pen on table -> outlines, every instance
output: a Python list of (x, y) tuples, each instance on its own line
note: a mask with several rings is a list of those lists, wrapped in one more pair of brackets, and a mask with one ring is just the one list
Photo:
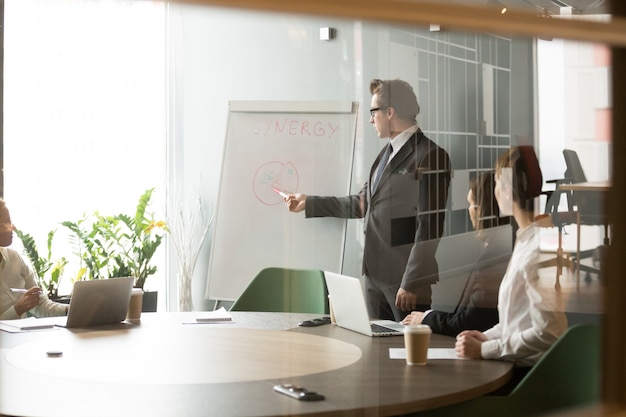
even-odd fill
[(275, 192), (280, 195), (280, 196), (284, 198), (288, 198), (288, 194), (274, 187), (273, 188), (274, 192)]
[[(27, 292), (28, 291), (27, 289), (19, 288), (10, 288), (10, 291), (13, 292), (18, 293), (22, 293), (22, 294)], [(39, 291), (38, 294), (40, 294), (43, 292)]]

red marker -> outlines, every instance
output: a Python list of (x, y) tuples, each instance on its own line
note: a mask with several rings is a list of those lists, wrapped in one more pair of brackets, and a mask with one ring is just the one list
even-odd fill
[(288, 194), (274, 187), (272, 187), (274, 192), (275, 192), (280, 195), (280, 196), (284, 198), (288, 198)]

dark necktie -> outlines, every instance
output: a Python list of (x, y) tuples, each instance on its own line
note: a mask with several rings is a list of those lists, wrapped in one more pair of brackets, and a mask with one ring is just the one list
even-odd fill
[(392, 151), (392, 147), (390, 143), (389, 143), (386, 148), (384, 153), (379, 162), (372, 187), (372, 194), (376, 189), (378, 184), (389, 159), (389, 157)]

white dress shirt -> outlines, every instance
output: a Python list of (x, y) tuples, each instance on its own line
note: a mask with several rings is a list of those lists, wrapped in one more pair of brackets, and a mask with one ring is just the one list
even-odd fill
[(400, 133), (390, 141), (393, 151), (389, 157), (389, 161), (393, 159), (393, 158), (418, 129), (417, 125), (413, 125)]
[(516, 242), (512, 256), (499, 290), (498, 303), (499, 323), (483, 333), (489, 338), (481, 346), (481, 354), (484, 359), (497, 359), (513, 361), (520, 366), (532, 366), (567, 328), (567, 320), (562, 306), (559, 292), (555, 291), (552, 285), (540, 285), (537, 266), (539, 259), (539, 228), (533, 223), (523, 229), (518, 230)]
[[(392, 147), (392, 151), (388, 158), (388, 160), (384, 163), (388, 164), (404, 145), (412, 136), (418, 129), (417, 125), (412, 125), (412, 126), (403, 131), (390, 140), (389, 144), (390, 143)], [(373, 183), (374, 179), (372, 176), (370, 183)], [(376, 174), (374, 172), (374, 177)]]

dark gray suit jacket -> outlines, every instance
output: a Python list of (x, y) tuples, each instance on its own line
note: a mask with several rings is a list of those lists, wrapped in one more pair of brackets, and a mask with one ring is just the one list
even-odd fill
[[(435, 254), (438, 242), (443, 232), (451, 168), (449, 157), (445, 151), (429, 139), (418, 129), (388, 164), (383, 173), (377, 188), (373, 195), (367, 182), (359, 194), (343, 197), (330, 197), (308, 196), (305, 207), (305, 217), (320, 217), (365, 218), (364, 224), (365, 242), (363, 258), (363, 274), (376, 281), (379, 286), (395, 294), (399, 286), (409, 291), (421, 286), (435, 283), (438, 279), (438, 270)], [(371, 178), (383, 154), (384, 148), (373, 163), (370, 174)]]
[(510, 258), (510, 254), (502, 256), (499, 249), (488, 244), (483, 251), (468, 278), (458, 304), (453, 312), (432, 311), (424, 317), (422, 323), (429, 325), (434, 333), (442, 334), (454, 337), (464, 330), (475, 330), (484, 331), (492, 327), (499, 322), (499, 318), (497, 306), (498, 302), (499, 287), (507, 268)]

